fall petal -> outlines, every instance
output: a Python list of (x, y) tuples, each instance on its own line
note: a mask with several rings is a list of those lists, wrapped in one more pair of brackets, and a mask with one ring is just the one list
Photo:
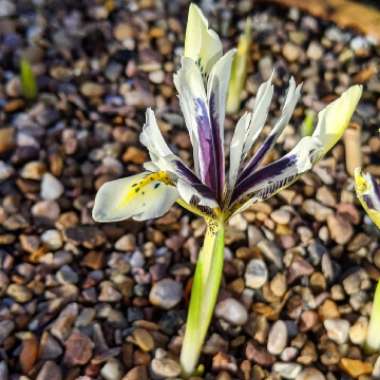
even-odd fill
[(144, 220), (159, 217), (167, 212), (179, 196), (176, 188), (167, 184), (167, 176), (161, 172), (153, 173), (146, 172), (136, 175), (108, 182), (102, 185), (96, 195), (95, 202), (92, 214), (94, 220), (98, 222), (115, 222), (130, 218), (137, 220)]

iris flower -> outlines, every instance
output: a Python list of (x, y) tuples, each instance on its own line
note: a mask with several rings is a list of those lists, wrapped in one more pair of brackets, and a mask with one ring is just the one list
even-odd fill
[(262, 164), (265, 156), (271, 150), (289, 121), (301, 94), (301, 87), (291, 78), (279, 117), (268, 136), (252, 155), (253, 147), (264, 127), (274, 91), (271, 77), (259, 87), (252, 111), (244, 114), (237, 123), (229, 148), (229, 169), (226, 173), (224, 134), (225, 109), (232, 62), (236, 50), (223, 54), (221, 41), (216, 33), (208, 27), (208, 22), (198, 7), (192, 4), (189, 10), (184, 52), (179, 69), (174, 76), (174, 83), (178, 92), (180, 105), (193, 148), (193, 168), (185, 164), (170, 148), (163, 138), (153, 111), (149, 108), (146, 113), (146, 121), (140, 136), (141, 143), (148, 149), (151, 161), (144, 165), (145, 171), (139, 174), (105, 183), (97, 193), (92, 217), (99, 222), (115, 222), (130, 218), (140, 221), (163, 216), (175, 202), (206, 220), (207, 228), (205, 240), (197, 261), (193, 283), (188, 316), (180, 360), (185, 375), (191, 375), (196, 368), (201, 350), (211, 319), (221, 281), (224, 255), (224, 228), (230, 217), (257, 202), (266, 200), (295, 181), (303, 173), (309, 170), (336, 144), (347, 126), (359, 100), (362, 90), (360, 86), (353, 86), (318, 114), (318, 123), (312, 136), (303, 137), (292, 150), (281, 158), (267, 165)]

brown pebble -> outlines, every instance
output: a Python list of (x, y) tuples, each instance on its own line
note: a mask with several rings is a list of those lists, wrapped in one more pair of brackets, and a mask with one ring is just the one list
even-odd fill
[(22, 346), (19, 358), (20, 365), (23, 373), (28, 374), (32, 369), (33, 368), (38, 356), (38, 342), (36, 338), (37, 337), (32, 336), (32, 337), (26, 339), (22, 341)]
[(145, 366), (137, 366), (133, 368), (121, 379), (124, 380), (148, 380), (148, 376), (147, 369)]
[(85, 335), (79, 331), (75, 330), (68, 339), (65, 343), (65, 350), (64, 361), (66, 365), (70, 366), (81, 365), (85, 364), (91, 359), (94, 345), (90, 338)]

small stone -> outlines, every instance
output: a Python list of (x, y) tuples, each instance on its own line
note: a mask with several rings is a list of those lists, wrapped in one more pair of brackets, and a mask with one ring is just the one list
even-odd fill
[(14, 329), (15, 328), (15, 324), (14, 321), (10, 320), (2, 320), (4, 321), (0, 321), (0, 344), (9, 336)]
[[(9, 151), (14, 147), (14, 143), (15, 129), (13, 128), (0, 128), (0, 155), (1, 155)], [(4, 1), (5, 0), (0, 0), (0, 16), (3, 9), (1, 4), (5, 2)], [(7, 3), (9, 2), (5, 1)]]
[(3, 181), (7, 179), (11, 176), (13, 175), (14, 171), (13, 167), (9, 165), (3, 161), (0, 161), (0, 181)]
[(278, 362), (273, 365), (273, 371), (281, 376), (285, 379), (295, 379), (299, 375), (302, 370), (302, 366), (296, 363), (286, 363)]
[(315, 41), (312, 41), (309, 46), (306, 53), (308, 57), (312, 60), (320, 60), (323, 54), (323, 49), (321, 45)]
[(146, 330), (142, 328), (138, 328), (133, 331), (132, 337), (133, 341), (139, 348), (145, 352), (148, 352), (154, 349), (154, 341), (152, 335)]
[(47, 248), (54, 251), (59, 249), (61, 248), (63, 243), (62, 241), (62, 237), (59, 231), (58, 231), (54, 229), (52, 229), (45, 231), (41, 236), (41, 240)]
[(103, 281), (100, 285), (101, 291), (99, 297), (98, 296), (99, 301), (104, 302), (116, 302), (121, 301), (122, 297), (121, 293), (117, 290), (115, 288), (111, 282), (109, 281)]
[(338, 244), (343, 245), (349, 242), (353, 235), (354, 231), (352, 226), (348, 220), (339, 215), (330, 215), (327, 219), (327, 223), (330, 233), (331, 238)]
[(63, 193), (64, 192), (64, 188), (61, 182), (55, 177), (51, 174), (49, 173), (45, 173), (42, 178), (41, 187), (41, 195), (42, 199), (47, 200), (55, 200), (59, 198)]
[(33, 293), (28, 288), (23, 285), (13, 284), (11, 284), (7, 289), (7, 294), (17, 302), (21, 303), (25, 303), (31, 300), (33, 296)]
[(16, 11), (16, 4), (8, 0), (0, 0), (0, 17), (9, 17), (15, 15)]
[(180, 302), (182, 298), (182, 284), (175, 281), (171, 279), (163, 279), (154, 284), (150, 292), (149, 297), (150, 302), (154, 305), (167, 310), (172, 308), (176, 306)]
[(40, 343), (39, 355), (39, 359), (46, 360), (52, 360), (57, 358), (61, 355), (63, 351), (62, 348), (55, 338), (52, 337), (51, 334), (46, 331), (42, 334), (42, 337)]
[(115, 244), (115, 249), (120, 251), (127, 252), (134, 251), (136, 248), (136, 239), (134, 235), (132, 234), (127, 234), (118, 239)]
[(161, 359), (153, 359), (151, 363), (151, 368), (153, 373), (157, 376), (159, 376), (165, 378), (174, 378), (180, 375), (181, 371), (181, 367), (180, 366), (176, 361), (169, 358), (163, 358)]
[(263, 366), (271, 366), (275, 361), (275, 357), (270, 354), (262, 347), (260, 347), (256, 344), (252, 342), (248, 342), (245, 353), (248, 360), (253, 361), (253, 362)]
[(248, 318), (248, 314), (244, 306), (240, 302), (233, 298), (227, 298), (224, 300), (219, 302), (216, 307), (215, 311), (215, 315), (219, 318), (221, 318), (232, 324), (237, 325), (243, 325), (247, 322)]
[(78, 274), (68, 265), (65, 265), (57, 272), (56, 276), (58, 281), (62, 284), (67, 284), (65, 283), (71, 284), (75, 284), (78, 282), (79, 278)]
[(253, 259), (249, 261), (249, 262), (246, 268), (245, 277), (245, 282), (246, 286), (254, 289), (258, 289), (262, 287), (267, 281), (268, 277), (268, 271), (266, 265), (264, 261), (260, 259)]
[(301, 51), (299, 47), (291, 43), (287, 42), (283, 47), (283, 48), (282, 52), (284, 56), (289, 62), (293, 62), (297, 60), (300, 56), (301, 55)]
[(41, 180), (46, 170), (46, 168), (45, 164), (39, 161), (32, 161), (25, 164), (20, 173), (22, 178), (26, 179), (35, 180)]
[(369, 363), (371, 362), (364, 362), (360, 360), (356, 360), (348, 358), (342, 358), (340, 361), (340, 365), (343, 370), (349, 375), (354, 378), (358, 378), (359, 376), (371, 374), (373, 369), (372, 364)]
[(19, 359), (20, 365), (22, 369), (22, 372), (26, 374), (30, 372), (33, 368), (38, 356), (38, 344), (37, 340), (34, 336), (30, 338), (28, 338), (23, 340), (20, 354), (19, 355)]
[(32, 214), (36, 217), (46, 219), (51, 221), (55, 221), (59, 218), (60, 210), (58, 204), (54, 201), (41, 201), (36, 203), (35, 203), (33, 207), (32, 208)]
[(288, 284), (293, 282), (300, 277), (305, 276), (309, 276), (314, 272), (314, 268), (309, 262), (298, 256), (292, 261), (292, 262), (289, 268), (288, 280)]
[(363, 345), (366, 339), (368, 327), (368, 320), (364, 317), (359, 317), (358, 319), (353, 326), (350, 327), (349, 333), (349, 337), (352, 343), (361, 346)]
[(129, 146), (123, 156), (123, 161), (127, 163), (133, 163), (139, 165), (143, 164), (146, 160), (146, 153), (142, 150), (136, 147), (132, 146)]
[(289, 362), (295, 359), (296, 359), (297, 355), (298, 355), (299, 351), (296, 347), (286, 347), (282, 352), (280, 355), (281, 360), (285, 362)]
[(274, 295), (278, 297), (283, 297), (287, 290), (287, 285), (286, 276), (282, 273), (277, 273), (273, 278), (270, 283), (270, 288)]
[(281, 320), (277, 320), (273, 325), (270, 330), (268, 338), (267, 346), (268, 352), (274, 355), (279, 355), (285, 348), (287, 343), (288, 337), (288, 332), (286, 323)]
[(45, 362), (38, 374), (36, 378), (36, 380), (61, 380), (62, 378), (62, 373), (60, 368), (55, 362), (51, 361), (46, 361), (48, 362)]
[(94, 344), (87, 335), (85, 335), (76, 329), (70, 336), (65, 343), (65, 351), (64, 360), (65, 364), (69, 366), (84, 365), (88, 363), (92, 356)]
[(149, 74), (149, 80), (153, 83), (157, 84), (161, 84), (164, 80), (165, 78), (165, 73), (161, 70), (157, 70), (159, 71), (154, 71), (150, 73)]
[(82, 84), (80, 90), (83, 95), (87, 97), (99, 97), (103, 95), (105, 90), (103, 86), (97, 83), (91, 82), (86, 82)]
[(296, 380), (326, 380), (326, 377), (318, 370), (314, 368), (306, 368), (308, 369), (304, 369), (296, 378)]
[(379, 355), (375, 362), (372, 374), (373, 378), (377, 380), (380, 379), (380, 357)]
[(121, 363), (117, 360), (115, 359), (111, 359), (103, 366), (100, 372), (100, 373), (105, 380), (120, 380), (122, 377), (123, 372), (122, 371), (122, 367)]
[(278, 224), (287, 225), (290, 221), (291, 215), (289, 211), (283, 209), (279, 209), (272, 212), (271, 216), (272, 220)]
[(327, 331), (327, 334), (329, 338), (339, 344), (342, 344), (346, 342), (348, 338), (349, 331), (350, 325), (348, 321), (341, 319), (328, 319), (324, 321), (324, 325)]
[(1, 361), (0, 364), (0, 379), (4, 380), (8, 380), (9, 374), (8, 367), (5, 361)]
[(142, 366), (138, 366), (133, 368), (121, 379), (124, 380), (149, 380), (148, 377), (148, 375), (146, 367)]

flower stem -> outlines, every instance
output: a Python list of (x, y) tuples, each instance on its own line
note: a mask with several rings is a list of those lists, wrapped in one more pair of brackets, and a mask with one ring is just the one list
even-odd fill
[(222, 277), (224, 258), (224, 221), (213, 220), (208, 221), (206, 234), (203, 246), (200, 252), (196, 266), (191, 295), (185, 334), (180, 359), (184, 376), (191, 376), (196, 369), (203, 343), (205, 339), (212, 317)]

